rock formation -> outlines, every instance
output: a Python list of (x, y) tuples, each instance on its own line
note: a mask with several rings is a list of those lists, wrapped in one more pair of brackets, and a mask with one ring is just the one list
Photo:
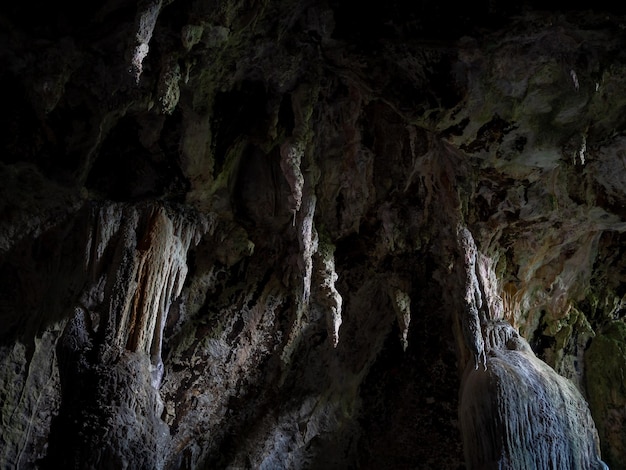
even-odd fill
[(468, 368), (463, 381), (460, 408), (460, 420), (467, 466), (471, 468), (495, 469), (502, 468), (519, 469), (540, 468), (569, 469), (573, 468), (602, 469), (608, 468), (600, 459), (598, 438), (590, 412), (583, 397), (570, 381), (557, 374), (552, 368), (536, 358), (527, 342), (506, 322), (491, 322), (484, 328), (487, 338), (488, 368), (483, 370)]
[(257, 469), (354, 468), (376, 469), (547, 468), (626, 468), (626, 136), (626, 12), (601, 0), (579, 10), (552, 2), (454, 4), (450, 2), (261, 1), (111, 0), (77, 5), (27, 1), (5, 5), (0, 13), (0, 93), (5, 111), (0, 114), (0, 468)]

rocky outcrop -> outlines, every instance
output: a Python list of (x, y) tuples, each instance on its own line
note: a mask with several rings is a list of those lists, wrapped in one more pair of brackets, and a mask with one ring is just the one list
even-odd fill
[[(565, 468), (607, 465), (623, 469), (626, 386), (623, 378), (626, 202), (624, 175), (623, 12), (576, 10), (488, 2), (490, 6), (446, 8), (446, 2), (356, 4), (352, 2), (204, 2), (175, 0), (87, 4), (69, 9), (38, 3), (13, 4), (2, 14), (0, 92), (6, 110), (0, 114), (0, 273), (0, 463), (8, 468), (453, 468), (557, 462)], [(493, 439), (475, 440), (474, 433), (485, 428)]]

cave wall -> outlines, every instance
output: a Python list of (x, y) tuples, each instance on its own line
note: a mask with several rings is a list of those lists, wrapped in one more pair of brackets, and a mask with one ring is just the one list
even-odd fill
[[(578, 10), (487, 2), (454, 10), (446, 4), (388, 2), (366, 7), (355, 2), (255, 1), (202, 2), (177, 0), (132, 3), (110, 1), (70, 8), (34, 1), (3, 7), (0, 53), (6, 66), (0, 73), (1, 118), (0, 331), (0, 463), (7, 468), (477, 468), (478, 445), (467, 438), (474, 429), (464, 392), (493, 393), (492, 381), (516, 389), (503, 363), (552, 385), (543, 395), (552, 407), (564, 393), (581, 418), (567, 423), (568, 432), (585, 431), (579, 446), (540, 454), (547, 459), (573, 455), (563, 469), (602, 459), (613, 469), (626, 468), (625, 296), (625, 171), (624, 14), (604, 5)], [(488, 326), (506, 321), (526, 347), (489, 346)], [(485, 400), (493, 416), (492, 425), (508, 415)], [(523, 399), (511, 399), (524, 412)]]

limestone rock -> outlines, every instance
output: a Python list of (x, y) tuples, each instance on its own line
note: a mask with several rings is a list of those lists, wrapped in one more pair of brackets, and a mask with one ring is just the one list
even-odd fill
[[(7, 4), (0, 16), (0, 179), (0, 467), (126, 468), (458, 468), (514, 458), (545, 463), (557, 455), (593, 467), (602, 458), (613, 469), (624, 469), (622, 354), (626, 291), (624, 155), (626, 116), (624, 36), (625, 12), (620, 6), (598, 1), (588, 10), (553, 2), (366, 2), (143, 0), (138, 3), (110, 0), (71, 6), (26, 0)], [(566, 446), (563, 439), (538, 441), (499, 426), (505, 416), (545, 433), (579, 431), (578, 447)], [(480, 443), (483, 454), (462, 451), (476, 426), (501, 431), (505, 439)], [(506, 398), (508, 404), (469, 400), (460, 387)], [(514, 390), (523, 377), (527, 393), (542, 399), (533, 404)], [(554, 422), (538, 424), (541, 402)], [(552, 410), (562, 404), (567, 411), (561, 419)], [(531, 443), (542, 452), (527, 452), (520, 447)], [(603, 455), (596, 450), (593, 417)], [(474, 404), (482, 413), (465, 413)]]
[(486, 370), (468, 368), (462, 382), (460, 409), (460, 422), (463, 435), (466, 464), (469, 469), (508, 468), (512, 469), (545, 468), (576, 469), (580, 468), (605, 469), (606, 465), (600, 459), (599, 440), (589, 409), (582, 395), (571, 382), (561, 376), (535, 356), (527, 342), (506, 322), (491, 323), (486, 329), (488, 358)]

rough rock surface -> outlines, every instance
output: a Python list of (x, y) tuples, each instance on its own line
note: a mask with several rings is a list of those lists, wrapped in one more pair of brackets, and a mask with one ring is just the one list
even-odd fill
[[(4, 105), (0, 118), (0, 462), (1, 468), (262, 468), (458, 469), (479, 467), (483, 449), (501, 449), (496, 459), (510, 458), (530, 441), (511, 433), (504, 452), (494, 439), (481, 447), (468, 438), (466, 386), (473, 376), (499, 379), (511, 406), (488, 406), (480, 416), (538, 424), (535, 409), (514, 393), (515, 377), (528, 377), (548, 407), (565, 406), (568, 421), (541, 428), (546, 433), (572, 432), (582, 439), (570, 447), (532, 446), (530, 461), (543, 462), (558, 454), (564, 468), (579, 468), (578, 461), (600, 465), (598, 452), (611, 469), (626, 469), (626, 234), (626, 14), (600, 1), (578, 11), (554, 2), (511, 4), (498, 0), (459, 7), (451, 2), (260, 1), (108, 0), (75, 5), (27, 0), (3, 6), (0, 15), (0, 97)], [(489, 331), (502, 323), (524, 348), (495, 347)], [(478, 379), (473, 387), (493, 390)]]

